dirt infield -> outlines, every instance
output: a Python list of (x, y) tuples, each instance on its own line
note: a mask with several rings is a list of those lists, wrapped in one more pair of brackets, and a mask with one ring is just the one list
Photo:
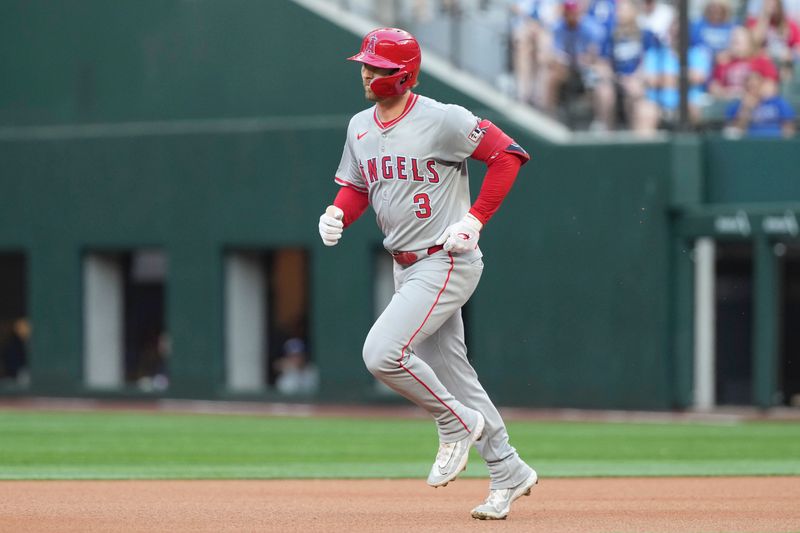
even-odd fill
[(16, 532), (171, 531), (213, 532), (234, 531), (327, 532), (446, 532), (461, 531), (541, 532), (716, 531), (800, 531), (800, 478), (780, 478), (664, 478), (544, 479), (530, 497), (518, 499), (508, 520), (501, 522), (482, 522), (471, 519), (468, 511), (485, 497), (486, 480), (460, 480), (443, 489), (428, 488), (423, 480), (201, 481), (0, 481), (0, 531)]

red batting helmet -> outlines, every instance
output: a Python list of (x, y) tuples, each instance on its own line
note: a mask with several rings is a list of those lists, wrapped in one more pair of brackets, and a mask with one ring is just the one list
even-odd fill
[(375, 94), (380, 97), (399, 96), (415, 85), (421, 64), (421, 51), (417, 41), (409, 32), (396, 28), (379, 28), (370, 32), (365, 36), (359, 53), (347, 59), (381, 68), (398, 69), (395, 73), (372, 81), (370, 87)]

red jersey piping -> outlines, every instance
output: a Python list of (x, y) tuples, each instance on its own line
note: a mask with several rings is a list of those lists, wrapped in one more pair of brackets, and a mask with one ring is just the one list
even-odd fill
[(399, 116), (392, 120), (387, 122), (382, 122), (379, 118), (377, 114), (377, 105), (374, 109), (373, 116), (374, 120), (380, 129), (386, 129), (394, 125), (404, 118), (411, 110), (414, 106), (419, 97), (418, 95), (412, 93), (408, 99), (405, 106), (403, 112)]
[(433, 303), (425, 317), (420, 325), (412, 335), (408, 342), (402, 347), (400, 357), (397, 361), (399, 367), (405, 371), (410, 375), (418, 382), (446, 408), (451, 412), (462, 425), (468, 433), (472, 432), (462, 418), (426, 384), (407, 367), (403, 363), (407, 350), (414, 339), (427, 321), (438, 303), (441, 296), (446, 289), (450, 279), (454, 266), (454, 259), (452, 253), (448, 252), (450, 262), (450, 266), (446, 278)]
[(368, 193), (368, 189), (359, 186), (354, 184), (353, 183), (342, 179), (338, 177), (334, 177), (334, 181), (338, 184), (343, 186), (347, 186), (352, 188), (360, 192)]

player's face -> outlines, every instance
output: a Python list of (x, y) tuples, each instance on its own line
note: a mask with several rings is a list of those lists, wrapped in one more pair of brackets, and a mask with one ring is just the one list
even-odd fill
[(390, 75), (396, 71), (394, 69), (382, 68), (372, 66), (366, 64), (362, 64), (361, 71), (362, 82), (365, 92), (365, 98), (371, 101), (375, 101), (376, 102), (382, 100), (383, 98), (377, 96), (370, 88), (370, 84), (373, 80)]

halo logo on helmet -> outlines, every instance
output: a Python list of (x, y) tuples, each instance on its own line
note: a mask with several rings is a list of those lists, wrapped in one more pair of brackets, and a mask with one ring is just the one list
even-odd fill
[(370, 38), (368, 43), (366, 47), (366, 51), (372, 54), (376, 53), (375, 52), (375, 45), (377, 41), (377, 36), (373, 34)]
[(370, 89), (378, 96), (383, 98), (401, 95), (415, 86), (421, 63), (421, 53), (419, 45), (414, 36), (404, 30), (396, 28), (378, 28), (368, 33), (363, 39), (360, 52), (347, 59), (380, 68), (397, 70), (393, 73), (373, 80), (370, 84)]

